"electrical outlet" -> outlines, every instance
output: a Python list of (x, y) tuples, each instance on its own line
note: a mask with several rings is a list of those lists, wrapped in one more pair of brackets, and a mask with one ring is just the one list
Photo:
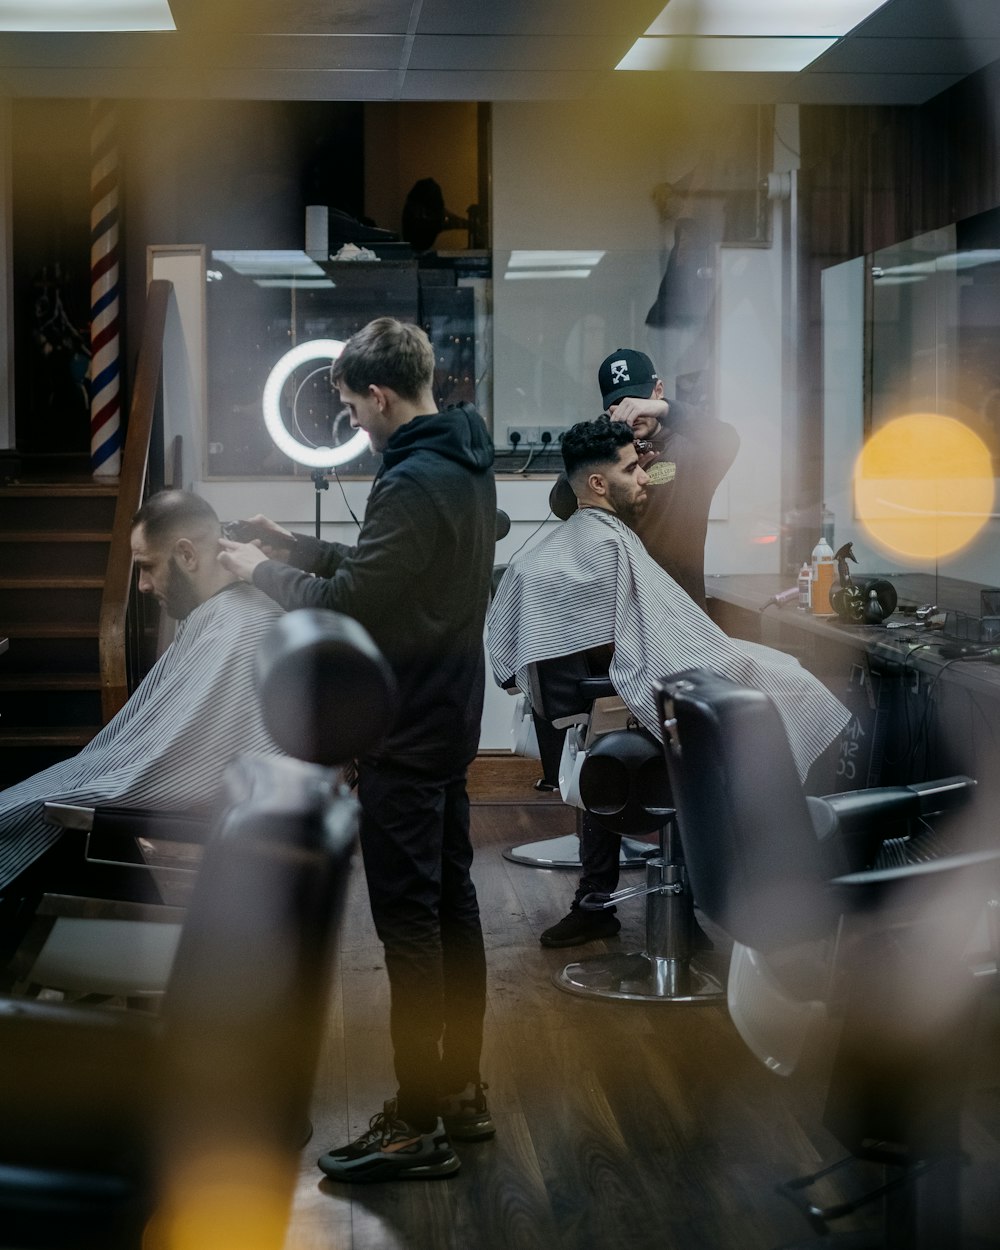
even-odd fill
[(507, 431), (508, 442), (513, 446), (520, 448), (529, 448), (537, 446), (539, 438), (539, 428), (526, 426), (508, 426)]
[(565, 426), (544, 426), (539, 428), (539, 445), (546, 449), (557, 450), (563, 435), (569, 427)]

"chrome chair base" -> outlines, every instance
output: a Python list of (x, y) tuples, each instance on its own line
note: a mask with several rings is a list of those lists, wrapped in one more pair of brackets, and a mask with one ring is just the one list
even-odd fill
[(596, 998), (695, 1005), (724, 1003), (726, 997), (724, 963), (710, 951), (695, 954), (693, 938), (695, 932), (694, 903), (688, 886), (673, 814), (661, 828), (657, 854), (646, 858), (646, 886), (628, 887), (609, 895), (588, 895), (579, 904), (590, 911), (606, 910), (629, 898), (645, 898), (645, 950), (628, 954), (616, 953), (571, 963), (553, 977), (554, 984), (565, 992)]
[[(507, 860), (533, 867), (552, 868), (569, 868), (578, 870), (582, 867), (579, 852), (579, 840), (576, 834), (568, 834), (560, 837), (532, 842), (513, 847), (501, 853)], [(651, 856), (658, 852), (655, 846), (622, 837), (619, 861), (620, 869), (643, 867)]]
[(595, 957), (569, 964), (553, 977), (554, 984), (564, 991), (586, 997), (635, 1001), (714, 1005), (724, 1001), (725, 992), (722, 980), (703, 966), (701, 960), (652, 957), (642, 952)]

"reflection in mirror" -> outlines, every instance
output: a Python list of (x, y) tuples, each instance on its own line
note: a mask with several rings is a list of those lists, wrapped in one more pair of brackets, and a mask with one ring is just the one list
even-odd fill
[[(916, 570), (988, 585), (1000, 580), (995, 492), (1000, 452), (1000, 247), (1000, 212), (990, 211), (825, 270), (822, 284), (824, 389), (824, 487), (826, 504), (837, 514), (837, 542), (853, 540), (859, 560), (868, 571)], [(880, 437), (890, 438), (896, 451), (886, 459), (877, 451)]]

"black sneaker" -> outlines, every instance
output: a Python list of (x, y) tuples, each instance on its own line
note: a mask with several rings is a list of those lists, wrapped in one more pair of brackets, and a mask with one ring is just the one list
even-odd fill
[(440, 1117), (433, 1131), (423, 1132), (397, 1117), (397, 1102), (393, 1098), (384, 1104), (383, 1111), (372, 1117), (368, 1131), (355, 1141), (337, 1150), (333, 1150), (319, 1157), (318, 1166), (330, 1179), (352, 1183), (367, 1183), (399, 1179), (434, 1179), (452, 1175), (460, 1169), (460, 1161), (452, 1148)]
[(613, 936), (620, 932), (621, 924), (615, 915), (604, 911), (588, 912), (574, 907), (563, 919), (540, 934), (540, 944), (546, 947), (570, 947), (584, 944), (588, 942)]
[(442, 1098), (441, 1115), (446, 1132), (455, 1139), (466, 1141), (484, 1140), (495, 1136), (496, 1129), (488, 1108), (484, 1090), (489, 1087), (481, 1083), (469, 1083), (462, 1091)]

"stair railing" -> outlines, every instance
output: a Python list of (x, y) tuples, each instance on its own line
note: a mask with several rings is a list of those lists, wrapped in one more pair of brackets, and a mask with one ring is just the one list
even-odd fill
[(108, 563), (100, 610), (99, 647), (102, 711), (105, 724), (124, 705), (129, 695), (126, 650), (127, 617), (132, 580), (131, 520), (141, 503), (146, 480), (151, 436), (156, 408), (162, 362), (164, 332), (172, 282), (155, 278), (149, 283), (141, 342), (137, 362), (122, 459), (122, 468), (112, 530)]

